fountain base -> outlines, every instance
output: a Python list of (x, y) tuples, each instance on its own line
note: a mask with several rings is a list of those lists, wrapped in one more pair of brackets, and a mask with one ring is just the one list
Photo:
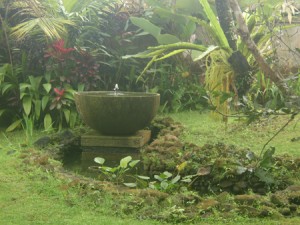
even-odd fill
[(150, 141), (151, 135), (151, 130), (139, 130), (136, 134), (128, 136), (111, 136), (103, 135), (95, 131), (85, 134), (81, 136), (81, 147), (82, 151), (81, 156), (81, 164), (83, 169), (87, 169), (89, 166), (98, 165), (94, 163), (94, 158), (99, 157), (105, 158), (107, 166), (115, 166), (119, 165), (119, 161), (123, 158), (127, 156), (132, 156), (133, 159), (139, 159), (139, 152), (140, 148)]
[(128, 136), (111, 136), (103, 135), (95, 131), (86, 134), (81, 136), (81, 146), (84, 147), (112, 147), (133, 148), (139, 148), (143, 146), (147, 143), (148, 143), (151, 137), (151, 131), (149, 130), (139, 130), (136, 134)]

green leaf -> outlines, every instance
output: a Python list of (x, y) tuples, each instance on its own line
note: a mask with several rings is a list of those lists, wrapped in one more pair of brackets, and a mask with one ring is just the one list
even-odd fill
[(154, 178), (158, 180), (159, 181), (163, 181), (165, 179), (163, 178), (162, 177), (158, 175), (154, 175)]
[(7, 90), (8, 92), (12, 87), (13, 89), (13, 84), (8, 83), (4, 82), (2, 85), (2, 94), (5, 94)]
[(143, 18), (134, 17), (130, 17), (131, 22), (135, 25), (139, 27), (150, 34), (156, 38), (157, 38), (161, 31), (161, 28), (160, 28), (149, 21)]
[(172, 179), (171, 182), (173, 184), (177, 183), (180, 179), (181, 177), (182, 176), (178, 175)]
[(166, 171), (162, 174), (166, 176), (166, 178), (168, 178), (172, 177), (172, 174), (170, 172)]
[(22, 83), (20, 84), (19, 85), (20, 91), (24, 91), (26, 88), (30, 89), (32, 87), (31, 84), (26, 83)]
[(44, 118), (44, 129), (47, 130), (51, 130), (52, 128), (52, 119), (50, 114), (46, 114)]
[(185, 37), (189, 37), (195, 32), (196, 28), (197, 27), (195, 22), (191, 20), (189, 20), (184, 29), (184, 35)]
[(274, 164), (273, 154), (275, 153), (275, 149), (274, 147), (270, 147), (264, 154), (262, 159), (259, 165), (260, 167), (269, 168), (273, 166)]
[(162, 181), (160, 185), (163, 190), (166, 190), (167, 189), (169, 185), (167, 181)]
[(24, 96), (28, 96), (28, 93), (24, 92), (21, 92), (20, 95), (20, 99), (23, 99)]
[(30, 114), (32, 105), (32, 100), (30, 96), (24, 96), (22, 101), (23, 103), (23, 107), (24, 111), (27, 116)]
[(42, 101), (42, 110), (44, 111), (49, 101), (49, 96), (45, 96), (47, 95), (43, 96)]
[(126, 186), (132, 188), (136, 187), (138, 185), (135, 183), (122, 183)]
[(22, 119), (20, 119), (16, 121), (11, 124), (6, 130), (6, 132), (10, 132), (14, 130), (18, 127), (19, 127), (22, 121)]
[(41, 76), (33, 77), (35, 76), (29, 76), (29, 79), (32, 86), (32, 88), (34, 91), (38, 91), (38, 89), (39, 89), (42, 78)]
[(144, 176), (138, 175), (137, 177), (144, 180), (150, 180), (150, 177), (146, 176)]
[(99, 164), (102, 165), (104, 164), (105, 160), (105, 159), (100, 157), (96, 157), (95, 159), (94, 157), (94, 161)]
[(160, 34), (156, 37), (159, 44), (172, 44), (176, 43), (181, 41), (176, 37), (176, 36), (169, 34)]
[(47, 93), (49, 93), (50, 92), (52, 87), (51, 83), (47, 83), (43, 84), (43, 86)]
[(154, 61), (157, 61), (162, 60), (168, 58), (172, 56), (183, 52), (187, 50), (185, 49), (178, 49), (180, 50), (176, 50), (171, 52), (167, 54), (162, 57), (159, 58)]
[(0, 110), (0, 117), (4, 114), (6, 110), (5, 109), (1, 109), (3, 110)]
[(127, 157), (121, 159), (120, 162), (120, 167), (123, 168), (127, 168), (128, 164), (132, 159), (132, 157), (131, 156), (127, 156)]
[(74, 96), (73, 93), (67, 93), (65, 92), (63, 97), (65, 98), (73, 101), (74, 100)]
[(36, 119), (39, 119), (41, 111), (41, 100), (35, 100), (35, 105), (34, 110), (35, 108), (35, 113)]
[(130, 162), (129, 165), (129, 166), (133, 168), (136, 164), (140, 162), (140, 160), (134, 160)]
[(219, 46), (210, 46), (205, 50), (207, 51), (202, 52), (193, 50), (192, 56), (193, 60), (193, 61), (197, 61), (202, 59), (206, 57), (209, 54), (215, 50), (219, 49)]
[(76, 126), (75, 125), (77, 120), (78, 115), (77, 111), (71, 111), (70, 116), (69, 126), (72, 128)]
[(65, 109), (63, 110), (66, 122), (69, 124), (70, 118), (70, 111), (71, 110)]
[(273, 184), (275, 183), (275, 179), (273, 178), (272, 174), (262, 168), (257, 168), (255, 171), (255, 175), (261, 180), (259, 181), (265, 182), (267, 184)]

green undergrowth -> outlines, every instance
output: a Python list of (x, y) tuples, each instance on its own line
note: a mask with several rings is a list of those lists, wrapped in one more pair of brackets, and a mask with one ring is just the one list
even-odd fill
[[(183, 224), (175, 219), (169, 223), (157, 220), (144, 220), (135, 210), (139, 203), (131, 196), (116, 196), (108, 192), (95, 190), (87, 195), (79, 185), (70, 185), (70, 181), (53, 175), (52, 171), (26, 162), (22, 156), (26, 151), (29, 155), (39, 151), (29, 144), (45, 134), (36, 131), (29, 141), (23, 131), (5, 134), (0, 132), (0, 225), (39, 224), (113, 224), (169, 224), (174, 223)], [(228, 144), (234, 144), (240, 147), (249, 147), (258, 154), (264, 144), (285, 122), (288, 118), (282, 117), (263, 121), (248, 127), (231, 119), (226, 130), (224, 125), (214, 120), (207, 114), (201, 114), (194, 111), (170, 115), (176, 120), (182, 123), (185, 127), (184, 134), (181, 138), (201, 146), (206, 143), (213, 143), (222, 142)], [(238, 215), (225, 219), (215, 211), (215, 216), (194, 221), (186, 221), (186, 224), (258, 224), (300, 224), (300, 218), (270, 218), (266, 219), (258, 218), (251, 219)], [(300, 136), (299, 124), (292, 123), (269, 144), (276, 147), (276, 154), (282, 154), (287, 153), (291, 155), (300, 156), (299, 149), (299, 142), (291, 140)], [(172, 205), (166, 213), (180, 215), (180, 209)], [(149, 206), (149, 215), (151, 215), (151, 206)], [(60, 164), (53, 160), (52, 164)], [(130, 208), (130, 214), (126, 213)]]
[[(258, 155), (266, 142), (289, 120), (290, 116), (280, 116), (265, 118), (248, 125), (243, 121), (236, 118), (230, 118), (228, 124), (222, 123), (207, 113), (192, 112), (185, 112), (173, 114), (170, 115), (173, 119), (182, 123), (185, 126), (184, 133), (181, 137), (184, 141), (190, 142), (202, 146), (207, 143), (212, 144), (220, 142), (227, 144), (232, 144), (237, 146), (240, 148), (248, 148)], [(300, 126), (299, 115), (281, 132), (267, 145), (272, 146), (276, 148), (276, 154), (288, 154), (296, 156), (300, 156)]]
[(27, 151), (28, 146), (21, 147), (19, 143), (22, 143), (25, 139), (21, 132), (9, 134), (4, 137), (1, 133), (0, 152), (0, 224), (4, 225), (51, 224), (55, 225), (64, 224), (92, 224), (110, 225), (119, 224), (160, 224), (159, 222), (153, 221), (140, 221), (129, 216), (124, 218), (122, 212), (118, 215), (113, 209), (116, 203), (110, 193), (98, 193), (95, 190), (95, 195), (83, 195), (79, 186), (68, 187), (69, 181), (57, 179), (49, 171), (30, 165), (26, 165), (20, 157), (23, 151)]

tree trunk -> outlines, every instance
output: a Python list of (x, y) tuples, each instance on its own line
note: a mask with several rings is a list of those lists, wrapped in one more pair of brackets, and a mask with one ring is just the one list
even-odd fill
[(233, 17), (230, 8), (229, 0), (215, 0), (216, 9), (221, 27), (225, 35), (231, 49), (234, 51), (228, 60), (232, 67), (235, 73), (235, 84), (237, 91), (238, 96), (242, 96), (246, 94), (246, 93), (250, 88), (252, 81), (251, 72), (251, 68), (246, 58), (241, 52), (237, 50), (236, 38), (234, 36), (233, 29)]
[(252, 39), (251, 39), (249, 31), (242, 14), (242, 12), (238, 3), (237, 0), (229, 0), (230, 4), (230, 6), (234, 14), (236, 20), (237, 26), (237, 31), (240, 36), (253, 56), (256, 60), (261, 70), (264, 74), (268, 78), (275, 83), (282, 92), (287, 95), (291, 93), (290, 92), (289, 88), (286, 83), (285, 83), (281, 77), (278, 72), (274, 71), (267, 63), (259, 51), (256, 45)]
[(233, 51), (236, 51), (237, 50), (236, 41), (233, 34), (232, 29), (233, 24), (233, 20), (230, 8), (229, 1), (227, 0), (215, 0), (216, 9), (219, 20), (219, 22), (224, 33), (226, 37), (230, 47)]

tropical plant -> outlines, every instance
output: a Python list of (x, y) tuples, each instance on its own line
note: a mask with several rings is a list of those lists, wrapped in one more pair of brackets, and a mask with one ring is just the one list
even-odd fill
[[(42, 34), (42, 37), (52, 40), (59, 39), (67, 34), (67, 30), (66, 26), (75, 26), (74, 22), (63, 17), (60, 8), (60, 3), (62, 2), (49, 0), (44, 1), (26, 0), (22, 1), (13, 1), (10, 5), (10, 10), (15, 12), (13, 17), (21, 19), (20, 21), (14, 21), (18, 23), (12, 29), (11, 35), (18, 40), (21, 40), (25, 38), (30, 35), (31, 36), (33, 35), (38, 36)], [(65, 2), (71, 2), (69, 1), (62, 1)]]
[(283, 95), (276, 85), (275, 85), (267, 78), (262, 74), (261, 73), (257, 73), (256, 81), (253, 85), (248, 95), (254, 104), (259, 105), (262, 107), (268, 108), (272, 110), (278, 110), (284, 107), (285, 105), (285, 99)]
[[(169, 38), (167, 44), (147, 48), (150, 50), (138, 54), (124, 57), (125, 58), (131, 57), (152, 58), (143, 71), (139, 78), (141, 78), (154, 62), (166, 59), (172, 56), (185, 53), (189, 51), (193, 60), (196, 61), (206, 58), (207, 60), (206, 67), (207, 65), (206, 76), (206, 88), (210, 91), (216, 91), (227, 92), (232, 88), (233, 74), (231, 66), (227, 62), (230, 55), (231, 51), (226, 38), (214, 14), (207, 1), (199, 1), (203, 8), (203, 10), (207, 16), (210, 22), (210, 26), (207, 26), (205, 21), (189, 15), (179, 15), (182, 17), (187, 19), (195, 24), (201, 25), (210, 30), (218, 46), (213, 46), (207, 47), (203, 45), (195, 44), (187, 42), (179, 42), (172, 44), (177, 40)], [(160, 41), (160, 29), (149, 21), (142, 19), (131, 18), (132, 22), (156, 38), (159, 44), (166, 42)], [(224, 57), (220, 57), (213, 60), (213, 56), (219, 56), (219, 54), (210, 54), (215, 51), (223, 52)], [(228, 69), (229, 73), (228, 74), (224, 65), (229, 65)], [(221, 66), (214, 70), (217, 65), (218, 64)], [(227, 109), (228, 107), (224, 105), (223, 109)], [(192, 29), (190, 35), (195, 31)], [(218, 100), (215, 100), (217, 106)], [(210, 63), (212, 59), (214, 63)], [(206, 57), (210, 55), (210, 58)]]
[(132, 177), (132, 176), (128, 174), (129, 170), (136, 167), (136, 165), (141, 161), (139, 160), (133, 160), (131, 156), (128, 156), (121, 159), (119, 165), (115, 167), (111, 167), (105, 166), (104, 167), (105, 159), (100, 157), (96, 157), (93, 161), (100, 165), (98, 166), (94, 166), (88, 167), (92, 170), (95, 170), (100, 172), (104, 177), (105, 180), (108, 180), (117, 184), (123, 183), (127, 186), (133, 187), (137, 185), (134, 183), (126, 183), (126, 176)]
[[(253, 83), (253, 74), (257, 72), (261, 66), (266, 64), (256, 63), (258, 62), (243, 40), (240, 37), (233, 47), (229, 46), (227, 39), (217, 19), (210, 6), (206, 0), (198, 0), (202, 6), (206, 16), (210, 22), (209, 27), (204, 25), (203, 20), (189, 16), (193, 21), (209, 30), (214, 38), (216, 46), (207, 47), (203, 45), (181, 42), (173, 44), (160, 45), (155, 47), (148, 47), (148, 50), (134, 55), (128, 55), (123, 58), (133, 57), (146, 58), (152, 58), (143, 71), (139, 78), (141, 78), (149, 69), (153, 63), (163, 60), (176, 55), (184, 54), (189, 50), (194, 61), (198, 61), (202, 59), (206, 59), (206, 87), (209, 92), (210, 98), (213, 104), (223, 115), (227, 115), (229, 111), (228, 103), (234, 99), (236, 103), (235, 108), (238, 103), (237, 97), (245, 94), (245, 90), (249, 89), (252, 81)], [(253, 39), (265, 57), (270, 57), (272, 53), (270, 38), (277, 30), (273, 28), (272, 32), (266, 33), (266, 23), (261, 23), (257, 15), (249, 13), (246, 18), (248, 27)], [(158, 29), (150, 21), (140, 20), (138, 24), (133, 17), (133, 22), (145, 31), (157, 38), (160, 33)], [(274, 77), (268, 75), (268, 78), (277, 84), (280, 90), (285, 90), (285, 84), (279, 86), (279, 78), (276, 74)], [(244, 66), (252, 77), (244, 77), (244, 69), (240, 69), (241, 64), (251, 64)], [(241, 63), (240, 55), (246, 58), (245, 63)], [(239, 54), (233, 51), (238, 50)], [(228, 101), (225, 98), (227, 95)], [(243, 76), (238, 75), (241, 73)]]
[(159, 190), (165, 192), (172, 192), (180, 187), (178, 183), (180, 181), (181, 177), (178, 173), (176, 176), (173, 176), (173, 174), (167, 171), (164, 172), (158, 175), (154, 175), (154, 179), (157, 181), (150, 182), (149, 185), (150, 188), (155, 190)]

